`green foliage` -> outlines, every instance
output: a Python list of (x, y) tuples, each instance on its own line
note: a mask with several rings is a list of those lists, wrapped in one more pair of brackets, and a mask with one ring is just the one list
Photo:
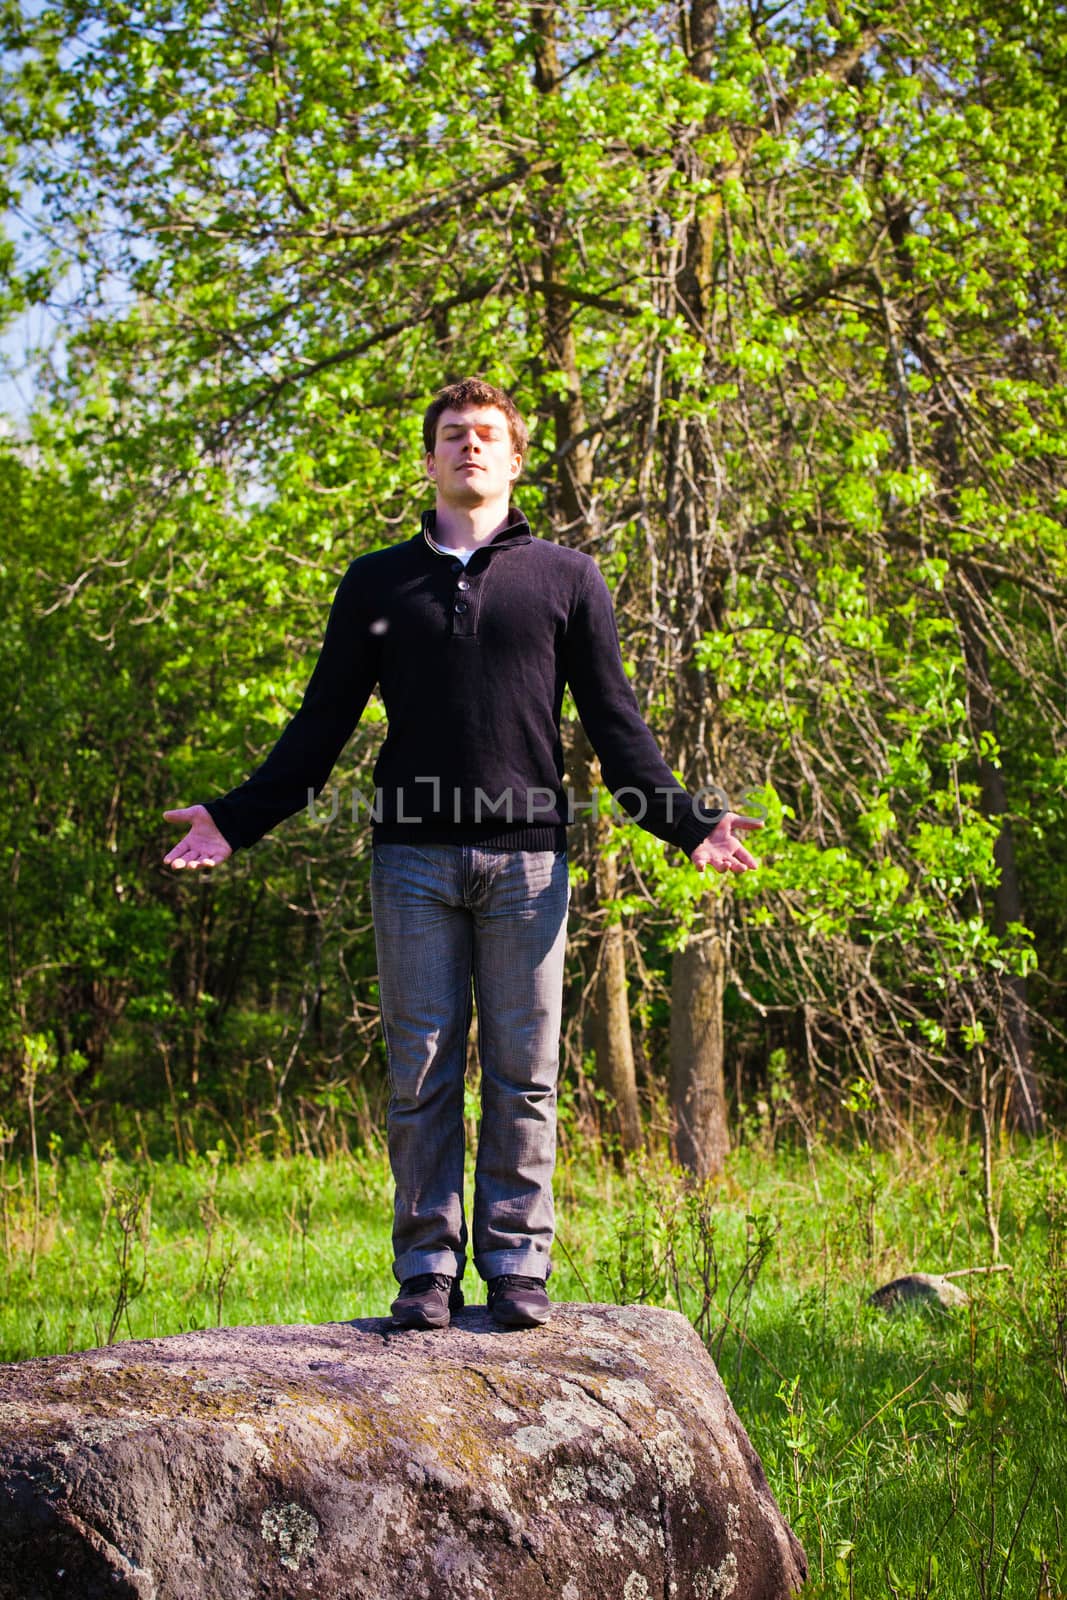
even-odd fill
[[(758, 1006), (803, 1017), (815, 1068), (835, 1083), (880, 1073), (906, 1096), (937, 1084), (969, 1098), (979, 1026), (1000, 1059), (1015, 979), (1053, 1026), (1032, 1040), (1047, 1071), (1061, 1070), (1065, 808), (1061, 614), (1067, 580), (1063, 343), (1065, 43), (1052, 1), (765, 5), (494, 8), (443, 1), (291, 3), (272, 13), (197, 0), (57, 1), (4, 9), (0, 179), (36, 226), (35, 241), (0, 255), (0, 313), (59, 305), (57, 344), (39, 352), (34, 415), (0, 462), (9, 533), (1, 579), (16, 627), (1, 649), (13, 739), (3, 772), (14, 798), (3, 849), (17, 909), (7, 1078), (17, 1078), (17, 1034), (50, 1031), (69, 1083), (126, 1096), (144, 1058), (166, 1064), (178, 1116), (204, 1096), (238, 1117), (224, 1065), (236, 1053), (242, 1092), (277, 1105), (280, 1084), (320, 1090), (363, 1031), (374, 964), (368, 930), (345, 932), (337, 884), (362, 885), (359, 829), (289, 826), (209, 889), (155, 880), (162, 806), (216, 795), (254, 766), (299, 700), (334, 584), (353, 555), (408, 531), (422, 498), (419, 409), (441, 379), (476, 369), (511, 386), (536, 424), (522, 501), (544, 532), (592, 550), (615, 586), (635, 692), (686, 778), (756, 795), (768, 812), (758, 876), (713, 887), (628, 828), (630, 874), (610, 915), (636, 921), (647, 959), (662, 963), (712, 905), (728, 929), (734, 974)], [(345, 763), (361, 779), (377, 735), (373, 705)], [(577, 460), (577, 518), (559, 485)]]
[[(247, 1052), (254, 1071), (286, 1035), (286, 1024), (265, 1016), (239, 989), (248, 966), (258, 988), (272, 984), (276, 1009), (307, 950), (305, 935), (240, 864), (216, 885), (177, 883), (159, 865), (168, 837), (160, 812), (221, 788), (220, 778), (246, 770), (296, 704), (309, 667), (307, 644), (290, 642), (306, 606), (309, 635), (318, 628), (338, 572), (325, 568), (311, 528), (282, 550), (267, 514), (240, 514), (190, 494), (187, 542), (171, 547), (173, 524), (139, 547), (106, 492), (88, 482), (76, 454), (42, 427), (35, 466), (12, 447), (0, 453), (7, 523), (0, 577), (10, 625), (0, 646), (2, 717), (11, 730), (2, 766), (9, 801), (0, 828), (9, 952), (2, 979), (4, 1026), (0, 1093), (9, 1109), (20, 1104), (21, 1034), (32, 1032), (48, 1041), (49, 1069), (40, 1082), (40, 1102), (52, 1119), (74, 1100), (85, 1108), (117, 1096), (152, 1105), (165, 1085), (177, 1105), (199, 1094), (241, 1085), (230, 1056)], [(314, 850), (332, 898), (359, 833), (322, 838), (307, 824), (294, 841), (297, 857)], [(285, 626), (262, 594), (273, 584), (284, 597)], [(221, 625), (213, 593), (231, 573)], [(338, 994), (336, 1026), (345, 1029), (347, 1004)], [(349, 969), (358, 978), (368, 958), (356, 952)], [(358, 733), (352, 750), (358, 774), (364, 736)], [(170, 573), (164, 583), (158, 567), (162, 552)]]

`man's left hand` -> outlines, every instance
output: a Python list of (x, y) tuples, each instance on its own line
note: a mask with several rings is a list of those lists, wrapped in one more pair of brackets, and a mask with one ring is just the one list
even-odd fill
[(740, 835), (761, 828), (764, 823), (760, 820), (727, 811), (709, 835), (692, 853), (690, 859), (700, 872), (709, 865), (721, 872), (743, 873), (757, 868), (759, 864), (742, 842)]

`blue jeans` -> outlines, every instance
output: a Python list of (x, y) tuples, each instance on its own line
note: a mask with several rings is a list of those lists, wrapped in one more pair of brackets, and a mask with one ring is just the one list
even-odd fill
[(377, 950), (381, 1014), (389, 1067), (388, 1145), (396, 1192), (393, 1237), (397, 1281), (428, 1272), (462, 1276), (466, 1261), (468, 1235), (463, 1204), (464, 1152), (464, 1075), (473, 996), (477, 1008), (481, 1087), (481, 1121), (476, 1164), (473, 1218), (474, 1263), (483, 1279), (511, 1273), (547, 1279), (554, 1228), (552, 1186), (556, 1141), (556, 1093), (569, 884), (566, 852), (483, 849), (475, 845), (374, 845), (370, 892)]

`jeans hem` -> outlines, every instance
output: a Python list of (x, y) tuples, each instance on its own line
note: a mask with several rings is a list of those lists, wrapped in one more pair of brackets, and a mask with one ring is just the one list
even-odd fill
[(475, 1266), (479, 1275), (486, 1281), (499, 1276), (515, 1274), (545, 1281), (552, 1275), (552, 1264), (546, 1248), (519, 1250), (500, 1250), (474, 1256)]
[(396, 1259), (393, 1265), (394, 1276), (400, 1284), (411, 1278), (427, 1274), (438, 1274), (461, 1279), (465, 1268), (465, 1258), (461, 1258), (449, 1251), (422, 1252), (410, 1251)]

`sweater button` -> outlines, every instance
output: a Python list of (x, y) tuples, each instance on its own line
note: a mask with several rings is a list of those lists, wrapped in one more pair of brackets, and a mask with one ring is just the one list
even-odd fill
[(465, 601), (457, 601), (454, 608), (455, 612), (459, 614), (466, 613), (468, 607)]
[(464, 570), (464, 564), (459, 561), (453, 561), (450, 565), (453, 573), (462, 573)]
[(461, 591), (466, 591), (470, 589), (470, 582), (464, 578), (459, 580), (457, 583), (457, 589)]

